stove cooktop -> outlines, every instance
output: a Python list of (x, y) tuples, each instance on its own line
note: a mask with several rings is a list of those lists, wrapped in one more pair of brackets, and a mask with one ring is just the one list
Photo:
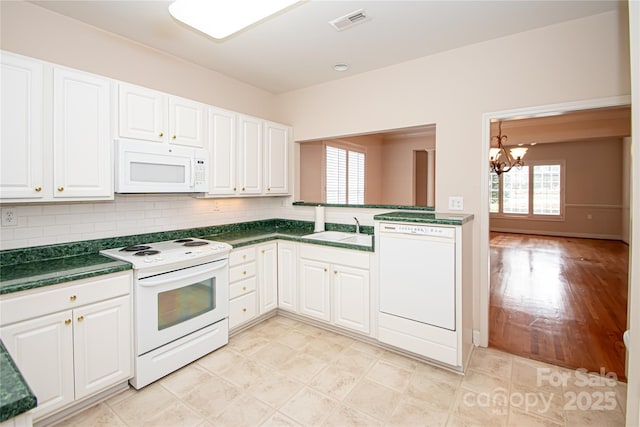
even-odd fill
[(226, 243), (194, 238), (184, 238), (181, 239), (136, 245), (120, 248), (109, 249), (100, 251), (101, 254), (120, 260), (128, 262), (132, 264), (134, 269), (139, 270), (153, 267), (168, 266), (172, 264), (181, 264), (180, 267), (184, 264), (196, 264), (201, 261), (206, 262), (210, 260), (214, 260), (224, 256), (232, 249), (231, 245)]

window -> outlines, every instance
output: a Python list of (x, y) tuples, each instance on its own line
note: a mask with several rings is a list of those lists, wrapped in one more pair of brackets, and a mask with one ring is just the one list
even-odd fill
[(365, 157), (364, 153), (326, 145), (326, 203), (337, 204), (364, 204)]
[(536, 164), (532, 162), (527, 166), (520, 168), (514, 168), (500, 176), (491, 172), (489, 181), (490, 189), (490, 213), (499, 214), (538, 217), (562, 217), (562, 173), (563, 167), (562, 163), (548, 164)]

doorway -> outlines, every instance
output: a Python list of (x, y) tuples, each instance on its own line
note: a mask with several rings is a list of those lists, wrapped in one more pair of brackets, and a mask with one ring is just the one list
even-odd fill
[[(492, 276), (490, 268), (490, 259), (489, 204), (489, 174), (483, 173), (481, 177), (481, 199), (482, 208), (479, 216), (481, 260), (480, 266), (481, 272), (481, 280), (479, 296), (480, 329), (475, 341), (478, 345), (488, 346), (490, 328), (495, 327), (490, 316), (490, 280)], [(617, 97), (569, 104), (561, 104), (522, 109), (483, 114), (483, 152), (488, 152), (490, 146), (491, 126), (491, 120), (501, 120), (518, 116), (523, 117), (544, 117), (563, 114), (575, 111), (625, 106), (630, 104), (630, 97)], [(486, 172), (486, 159), (482, 158), (482, 170)], [(626, 312), (626, 306), (619, 308)]]

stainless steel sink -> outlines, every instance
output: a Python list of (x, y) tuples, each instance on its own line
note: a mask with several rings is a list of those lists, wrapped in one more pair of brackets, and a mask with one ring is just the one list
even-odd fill
[(304, 238), (308, 239), (328, 241), (342, 243), (364, 246), (371, 246), (372, 242), (372, 235), (333, 231), (323, 231), (325, 232), (320, 232), (302, 236)]

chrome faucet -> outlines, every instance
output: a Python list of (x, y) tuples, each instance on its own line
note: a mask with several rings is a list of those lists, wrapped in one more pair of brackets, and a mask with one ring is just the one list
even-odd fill
[(359, 234), (360, 232), (360, 224), (357, 218), (355, 217), (353, 217), (356, 223), (356, 233)]

